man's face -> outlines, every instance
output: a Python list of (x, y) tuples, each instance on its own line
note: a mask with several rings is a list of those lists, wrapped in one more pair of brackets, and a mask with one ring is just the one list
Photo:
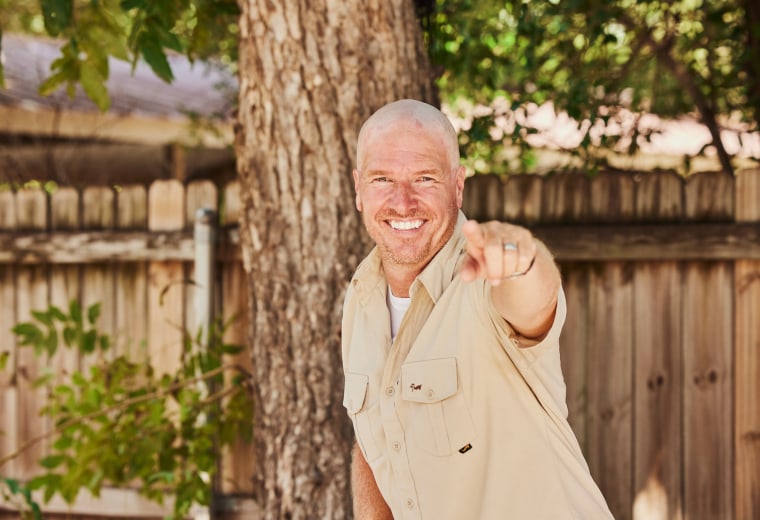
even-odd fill
[(362, 213), (365, 226), (378, 247), (385, 265), (390, 264), (420, 272), (447, 241), (453, 232), (461, 205), (465, 171), (461, 166), (452, 168), (442, 137), (438, 133), (426, 131), (414, 122), (404, 122), (372, 133), (367, 139), (363, 161), (353, 173), (356, 192), (356, 207)]

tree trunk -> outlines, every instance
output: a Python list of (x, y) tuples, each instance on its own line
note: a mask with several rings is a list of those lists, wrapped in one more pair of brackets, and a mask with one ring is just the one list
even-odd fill
[(341, 403), (343, 380), (340, 358), (340, 317), (344, 290), (355, 267), (370, 247), (354, 205), (352, 173), (357, 133), (363, 120), (383, 103), (406, 96), (434, 102), (431, 72), (411, 0), (360, 1), (290, 0), (241, 0), (240, 89), (236, 150), (244, 211), (240, 221), (241, 241), (251, 297), (249, 342), (256, 375), (254, 426), (257, 466), (252, 469), (256, 500), (266, 519), (311, 518), (337, 519), (350, 517), (349, 464), (353, 435)]

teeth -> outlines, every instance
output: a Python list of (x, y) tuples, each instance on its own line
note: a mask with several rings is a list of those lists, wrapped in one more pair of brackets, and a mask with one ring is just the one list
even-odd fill
[(409, 221), (388, 221), (391, 227), (396, 230), (408, 230), (415, 229), (419, 228), (422, 224), (422, 220), (411, 220)]

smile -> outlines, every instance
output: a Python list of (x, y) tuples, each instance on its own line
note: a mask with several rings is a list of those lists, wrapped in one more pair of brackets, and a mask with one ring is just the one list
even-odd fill
[(397, 230), (412, 230), (420, 228), (423, 224), (423, 220), (409, 220), (403, 221), (393, 220), (389, 220), (388, 223), (392, 229)]

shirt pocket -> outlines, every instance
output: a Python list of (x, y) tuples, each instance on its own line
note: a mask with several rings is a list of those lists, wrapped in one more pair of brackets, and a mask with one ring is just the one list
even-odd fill
[(376, 424), (380, 421), (377, 402), (374, 406), (368, 406), (368, 395), (369, 379), (367, 375), (346, 372), (343, 403), (353, 424), (355, 435), (366, 461), (370, 463), (379, 457), (381, 453), (374, 439), (371, 417), (373, 413)]
[(417, 447), (436, 456), (448, 456), (454, 451), (465, 453), (474, 447), (475, 432), (465, 398), (459, 387), (456, 358), (438, 359), (412, 362), (402, 365), (401, 372), (402, 397), (404, 406), (410, 413), (405, 414), (407, 425), (404, 425)]

